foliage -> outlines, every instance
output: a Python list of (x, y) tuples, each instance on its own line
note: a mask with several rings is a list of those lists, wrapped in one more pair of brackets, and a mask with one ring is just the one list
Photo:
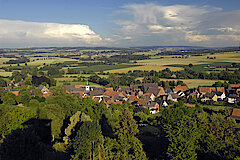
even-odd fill
[(139, 139), (134, 136), (139, 132), (138, 129), (136, 122), (133, 118), (133, 117), (129, 110), (125, 110), (123, 114), (119, 117), (119, 121), (116, 125), (116, 129), (115, 133), (117, 137), (117, 141), (121, 147), (120, 147), (118, 152), (122, 153), (117, 155), (119, 156), (119, 159), (147, 159), (146, 156), (145, 152), (143, 150), (142, 145)]
[(8, 135), (13, 130), (18, 129), (16, 128), (21, 128), (24, 126), (21, 124), (32, 118), (35, 118), (36, 116), (37, 115), (28, 108), (24, 107), (13, 106), (1, 105), (0, 108), (1, 113), (0, 116), (0, 135), (5, 136), (3, 135)]
[(104, 159), (104, 149), (103, 144), (104, 140), (103, 137), (101, 133), (101, 127), (98, 123), (97, 121), (85, 121), (79, 129), (75, 138), (73, 141), (73, 146), (74, 154), (71, 158), (75, 160), (80, 159)]
[(47, 117), (47, 118), (51, 120), (51, 129), (53, 141), (56, 138), (60, 138), (61, 130), (61, 129), (63, 125), (63, 121), (65, 118), (65, 111), (62, 107), (57, 104), (47, 104), (43, 106), (40, 110), (40, 112), (44, 112), (44, 113)]
[(7, 92), (1, 96), (1, 100), (3, 103), (4, 104), (13, 105), (17, 104), (17, 99), (16, 95), (10, 92)]
[(80, 120), (80, 117), (81, 113), (82, 112), (78, 111), (71, 117), (70, 118), (70, 122), (69, 126), (65, 129), (65, 133), (66, 135), (67, 136), (63, 137), (64, 143), (67, 144), (69, 143), (69, 137), (71, 136), (72, 132), (73, 130), (74, 132), (74, 128)]

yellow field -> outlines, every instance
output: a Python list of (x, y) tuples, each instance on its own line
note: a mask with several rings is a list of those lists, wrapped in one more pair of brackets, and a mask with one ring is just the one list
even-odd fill
[(108, 70), (104, 72), (115, 73), (127, 73), (129, 71), (137, 70), (141, 70), (152, 71), (150, 70), (160, 71), (166, 68), (168, 68), (172, 71), (176, 71), (181, 70), (184, 68), (176, 67), (166, 67), (158, 65), (148, 64), (147, 64), (143, 66), (139, 66), (126, 68), (111, 70)]
[[(194, 65), (205, 64), (210, 64), (216, 62), (229, 62), (234, 63), (232, 62), (239, 63), (240, 63), (240, 52), (232, 52), (230, 53), (220, 53), (212, 55), (199, 56), (191, 56), (188, 58), (172, 58), (172, 56), (161, 56), (161, 57), (165, 57), (161, 59), (159, 58), (160, 56), (154, 57), (152, 57), (152, 59), (145, 60), (141, 60), (137, 61), (137, 64), (142, 65), (149, 65), (160, 66), (159, 68), (169, 68), (173, 71), (180, 70), (184, 69), (180, 67), (173, 67), (171, 68), (166, 65), (186, 65), (190, 64), (190, 63)], [(207, 59), (208, 56), (211, 57), (216, 57), (216, 59)], [(158, 67), (156, 67), (157, 68), (158, 70)]]
[(5, 76), (3, 77), (12, 76), (12, 72), (7, 72), (3, 71), (3, 73), (1, 70), (0, 75), (1, 76)]
[[(52, 57), (45, 60), (41, 59), (44, 57), (39, 57), (40, 60), (37, 60), (26, 63), (29, 65), (27, 66), (32, 66), (43, 65), (43, 63), (49, 64), (62, 63), (65, 61), (74, 61), (78, 62), (78, 60), (76, 60), (68, 58), (64, 58), (54, 57), (52, 59)], [(33, 59), (37, 59), (35, 56)]]

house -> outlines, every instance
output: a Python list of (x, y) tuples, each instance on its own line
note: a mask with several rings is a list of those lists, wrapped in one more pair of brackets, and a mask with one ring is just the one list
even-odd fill
[(175, 93), (178, 93), (180, 91), (184, 92), (188, 90), (188, 87), (186, 86), (175, 86), (173, 89), (174, 94)]
[(231, 103), (232, 104), (236, 102), (238, 100), (236, 99), (240, 97), (239, 96), (235, 94), (230, 94), (228, 97), (228, 103)]
[(185, 97), (185, 93), (180, 90), (176, 93), (181, 97)]
[(172, 92), (172, 90), (167, 88), (164, 88), (164, 91), (166, 95), (167, 95)]
[(194, 88), (195, 89), (190, 89), (188, 90), (189, 96), (187, 97), (188, 99), (190, 95), (192, 98), (193, 96), (199, 98), (200, 94), (198, 90)]
[(142, 91), (146, 93), (147, 93), (147, 91), (151, 88), (158, 88), (158, 85), (155, 83), (146, 83), (142, 85)]
[(163, 88), (161, 87), (148, 87), (148, 89), (144, 92), (147, 93), (153, 93), (155, 97), (159, 97), (166, 94)]
[(220, 91), (225, 93), (225, 88), (223, 87), (199, 87), (199, 92), (203, 95), (207, 93), (210, 93), (216, 91)]
[(47, 91), (43, 92), (43, 97), (45, 98), (51, 95), (51, 92), (49, 90), (45, 90)]
[(92, 88), (92, 90), (88, 92), (89, 96), (93, 97), (91, 98), (98, 97), (103, 97), (104, 91), (105, 93), (105, 88)]
[(129, 103), (133, 103), (133, 102), (138, 100), (139, 98), (137, 96), (131, 95), (129, 95), (127, 96)]
[(106, 90), (103, 94), (105, 96), (107, 96), (111, 98), (114, 96), (118, 95), (122, 97), (124, 97), (124, 95), (120, 92), (118, 92), (110, 90)]
[(240, 84), (230, 84), (231, 89), (235, 89), (240, 88)]
[(151, 114), (154, 114), (159, 112), (159, 104), (156, 102), (149, 101), (149, 103), (148, 101), (146, 107), (149, 109)]
[(217, 100), (219, 100), (223, 101), (224, 99), (225, 97), (226, 99), (226, 96), (224, 92), (218, 91), (214, 93), (217, 95)]
[(159, 88), (158, 86), (159, 92), (157, 96), (158, 97), (165, 95), (166, 95), (164, 88), (159, 86)]
[(102, 100), (102, 98), (100, 97), (93, 97), (92, 99), (95, 101), (100, 103)]
[(169, 93), (167, 97), (167, 100), (171, 100), (175, 102), (177, 102), (179, 98), (182, 98), (176, 93), (172, 93), (174, 92), (170, 93)]
[(70, 94), (83, 94), (83, 93), (85, 90), (85, 88), (78, 85), (67, 85), (66, 88), (66, 92)]
[(19, 90), (16, 89), (12, 89), (8, 92), (10, 92), (16, 95), (17, 97), (19, 93)]
[(126, 94), (127, 95), (131, 95), (132, 93), (131, 88), (129, 87), (119, 87), (119, 86), (114, 90), (117, 92), (122, 92)]
[(164, 107), (164, 108), (168, 106), (168, 104), (165, 100), (161, 99), (157, 99), (155, 100), (159, 105), (160, 107)]
[(234, 108), (231, 116), (229, 117), (234, 119), (236, 119), (234, 120), (240, 121), (240, 109), (238, 109)]
[(156, 98), (154, 94), (152, 93), (145, 93), (144, 96), (146, 96), (150, 98), (150, 100), (155, 101), (155, 97)]
[(120, 101), (115, 102), (112, 100), (107, 100), (109, 101), (105, 102), (106, 106), (108, 107), (113, 104), (122, 104), (122, 102)]
[(42, 93), (43, 93), (49, 89), (45, 88), (47, 87), (43, 85), (39, 85), (41, 86), (39, 87)]
[(211, 92), (210, 94), (209, 92), (205, 94), (201, 100), (203, 102), (209, 101), (210, 100), (217, 101), (218, 97), (215, 93), (216, 92)]
[(141, 90), (142, 86), (141, 84), (139, 85), (130, 85), (130, 89), (131, 88), (133, 92), (137, 92), (137, 91)]

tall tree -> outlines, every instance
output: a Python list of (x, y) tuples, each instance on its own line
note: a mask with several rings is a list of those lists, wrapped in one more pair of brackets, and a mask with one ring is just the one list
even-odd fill
[(97, 121), (85, 121), (79, 129), (76, 136), (73, 141), (73, 146), (74, 154), (72, 157), (72, 159), (76, 160), (81, 159), (88, 159), (92, 160), (97, 159), (99, 160), (104, 159), (104, 149), (103, 145), (104, 141), (101, 131), (101, 127), (98, 123)]
[(138, 138), (134, 136), (140, 131), (138, 131), (138, 127), (135, 120), (134, 120), (132, 115), (130, 111), (126, 109), (123, 114), (119, 117), (119, 121), (116, 125), (116, 129), (115, 133), (117, 137), (117, 140), (119, 144), (119, 146), (121, 146), (118, 151), (119, 154), (117, 154), (119, 159), (139, 159), (144, 160), (142, 159), (147, 159), (146, 156), (145, 152), (143, 151), (142, 144)]

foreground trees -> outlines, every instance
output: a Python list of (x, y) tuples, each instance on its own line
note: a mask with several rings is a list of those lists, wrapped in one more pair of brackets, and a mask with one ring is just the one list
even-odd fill
[[(23, 106), (16, 106), (8, 105), (7, 103), (0, 105), (0, 132), (1, 136), (0, 149), (0, 159), (102, 159), (117, 159), (121, 160), (140, 159), (138, 160), (151, 159), (236, 159), (240, 152), (240, 136), (239, 125), (233, 120), (228, 118), (224, 112), (209, 111), (199, 107), (191, 108), (186, 107), (183, 103), (178, 103), (168, 108), (162, 108), (159, 114), (151, 115), (143, 110), (140, 110), (126, 103), (122, 105), (112, 105), (108, 108), (102, 103), (95, 102), (90, 98), (85, 98), (81, 99), (77, 96), (68, 95), (62, 88), (55, 88), (52, 95), (44, 101), (37, 98), (26, 101), (27, 107)], [(136, 120), (140, 123), (144, 121), (150, 125), (143, 127), (138, 127)], [(6, 99), (2, 98), (3, 102)]]

